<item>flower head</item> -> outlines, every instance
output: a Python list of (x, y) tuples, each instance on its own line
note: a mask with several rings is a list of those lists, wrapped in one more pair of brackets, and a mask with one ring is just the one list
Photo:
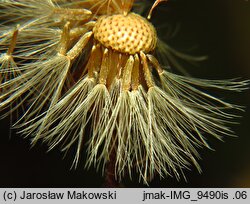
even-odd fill
[[(196, 159), (200, 157), (195, 147), (209, 146), (204, 136), (209, 135), (221, 139), (225, 136), (234, 134), (228, 126), (237, 117), (227, 110), (233, 109), (242, 110), (240, 106), (228, 103), (207, 93), (203, 89), (216, 89), (230, 91), (241, 91), (245, 89), (250, 81), (222, 80), (205, 80), (178, 75), (160, 65), (154, 54), (155, 50), (164, 47), (158, 38), (154, 26), (145, 18), (131, 11), (135, 0), (81, 0), (77, 1), (65, 0), (9, 0), (1, 1), (0, 10), (2, 21), (0, 28), (0, 76), (1, 82), (0, 109), (10, 108), (16, 109), (21, 105), (27, 107), (21, 118), (17, 121), (16, 126), (20, 128), (21, 133), (32, 138), (32, 145), (39, 140), (45, 141), (51, 149), (59, 145), (65, 152), (76, 144), (75, 166), (79, 161), (83, 145), (88, 145), (87, 160), (86, 166), (94, 165), (104, 167), (114, 157), (116, 179), (121, 179), (125, 173), (131, 173), (134, 168), (142, 180), (146, 182), (154, 177), (155, 173), (180, 177), (180, 172), (192, 163), (201, 171)], [(87, 123), (91, 125), (90, 132), (86, 133)], [(87, 133), (91, 135), (88, 142), (85, 137)], [(156, 1), (153, 8), (161, 1)]]

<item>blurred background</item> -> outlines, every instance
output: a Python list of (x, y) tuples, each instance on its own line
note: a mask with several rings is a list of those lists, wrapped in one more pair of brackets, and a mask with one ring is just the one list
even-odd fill
[[(160, 4), (155, 10), (153, 14), (152, 21), (157, 28), (160, 36), (167, 43), (174, 48), (183, 52), (194, 55), (205, 55), (209, 57), (206, 61), (200, 62), (198, 66), (185, 65), (185, 67), (193, 76), (203, 78), (214, 79), (233, 78), (240, 77), (243, 79), (250, 79), (250, 1), (240, 0), (169, 0), (169, 2)], [(103, 178), (100, 173), (96, 173), (96, 169), (84, 170), (84, 162), (81, 163), (77, 170), (70, 170), (72, 159), (70, 154), (64, 158), (59, 149), (47, 153), (47, 148), (44, 144), (39, 144), (32, 148), (30, 148), (29, 140), (21, 138), (15, 131), (10, 132), (9, 118), (0, 121), (0, 187), (102, 187)], [(199, 162), (204, 173), (200, 174), (193, 167), (189, 170), (184, 170), (187, 180), (182, 179), (178, 181), (174, 178), (154, 179), (150, 184), (151, 187), (250, 187), (250, 97), (250, 92), (249, 90), (239, 94), (231, 93), (225, 95), (227, 100), (238, 104), (246, 106), (246, 111), (242, 114), (243, 117), (239, 119), (240, 125), (233, 127), (239, 138), (225, 138), (225, 142), (216, 141), (215, 139), (209, 137), (210, 145), (216, 150), (214, 151), (203, 149), (199, 151), (202, 158)], [(131, 181), (125, 179), (123, 183), (127, 187), (143, 187), (143, 184), (138, 184), (137, 180)], [(174, 30), (178, 28), (176, 34), (171, 38), (167, 37), (169, 34), (169, 26)], [(148, 6), (154, 1), (147, 1)]]

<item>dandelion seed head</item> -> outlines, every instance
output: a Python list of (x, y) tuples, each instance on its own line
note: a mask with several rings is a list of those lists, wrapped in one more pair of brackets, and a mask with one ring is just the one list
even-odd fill
[[(178, 180), (183, 170), (192, 164), (201, 172), (197, 160), (199, 156), (196, 147), (209, 147), (207, 140), (207, 134), (219, 139), (225, 136), (234, 135), (229, 126), (237, 117), (229, 109), (242, 110), (240, 106), (226, 102), (203, 91), (204, 88), (238, 92), (247, 89), (250, 81), (222, 80), (204, 80), (175, 74), (172, 70), (167, 70), (159, 62), (155, 55), (155, 50), (161, 52), (165, 58), (170, 60), (177, 70), (178, 64), (172, 55), (185, 59), (190, 58), (176, 51), (160, 40), (153, 25), (144, 17), (131, 11), (135, 0), (81, 0), (77, 1), (65, 0), (34, 0), (0, 1), (0, 14), (4, 21), (0, 26), (0, 56), (0, 109), (11, 108), (10, 114), (24, 104), (27, 108), (18, 120), (15, 125), (23, 135), (32, 137), (32, 145), (41, 140), (47, 143), (49, 150), (59, 146), (66, 152), (72, 148), (76, 148), (74, 162), (76, 167), (82, 154), (87, 154), (86, 168), (92, 165), (103, 169), (111, 163), (116, 180), (122, 179), (125, 174), (131, 175), (134, 169), (139, 174), (139, 181), (149, 182), (157, 173), (161, 176), (175, 176)], [(162, 0), (156, 0), (148, 16), (149, 20), (153, 10)], [(83, 145), (87, 145), (87, 152), (83, 152)], [(88, 141), (84, 135), (90, 135)]]
[(134, 13), (130, 13), (127, 15), (119, 14), (107, 16), (106, 15), (102, 16), (98, 19), (94, 28), (93, 29), (95, 39), (97, 40), (106, 47), (111, 48), (119, 52), (124, 53), (133, 54), (138, 53), (141, 51), (148, 53), (154, 50), (156, 46), (157, 38), (156, 32), (154, 26), (144, 18)]

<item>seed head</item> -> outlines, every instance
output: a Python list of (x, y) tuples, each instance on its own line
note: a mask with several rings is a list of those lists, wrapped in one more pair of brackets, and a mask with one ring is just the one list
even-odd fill
[[(23, 135), (32, 137), (32, 146), (39, 141), (46, 142), (50, 150), (59, 145), (64, 152), (76, 148), (74, 162), (76, 167), (82, 154), (86, 153), (86, 167), (93, 165), (105, 169), (111, 165), (112, 171), (107, 171), (106, 175), (114, 175), (115, 179), (120, 180), (127, 174), (131, 177), (134, 171), (145, 184), (152, 179), (156, 173), (161, 176), (170, 175), (180, 179), (184, 168), (189, 168), (191, 163), (200, 171), (198, 163), (199, 155), (196, 147), (210, 147), (206, 139), (207, 134), (219, 139), (234, 134), (229, 125), (235, 122), (236, 115), (234, 111), (242, 111), (242, 107), (225, 101), (211, 95), (204, 89), (214, 89), (239, 92), (248, 88), (249, 80), (242, 81), (228, 80), (204, 80), (175, 74), (174, 70), (180, 67), (173, 55), (189, 60), (190, 57), (176, 51), (163, 42), (157, 37), (155, 27), (144, 18), (130, 11), (136, 1), (130, 0), (15, 0), (0, 1), (0, 110), (10, 109), (10, 113), (17, 112), (21, 106), (27, 107), (20, 118), (15, 123), (14, 127), (18, 128)], [(159, 63), (154, 50), (163, 56), (172, 69), (167, 69)], [(156, 0), (148, 16), (149, 20), (153, 10), (162, 0)], [(85, 144), (88, 151), (82, 151)]]
[(102, 16), (98, 19), (96, 24), (93, 30), (95, 39), (97, 40), (106, 47), (117, 51), (122, 53), (133, 54), (138, 53), (141, 51), (148, 53), (156, 48), (157, 37), (155, 29), (151, 23), (150, 23), (144, 18), (134, 13), (130, 13), (127, 15), (120, 14), (107, 16), (106, 15)]

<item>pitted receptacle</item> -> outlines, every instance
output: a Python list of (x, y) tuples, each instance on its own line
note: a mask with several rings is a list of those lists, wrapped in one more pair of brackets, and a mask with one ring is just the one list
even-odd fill
[(145, 53), (149, 53), (149, 52), (154, 50), (156, 46), (157, 41), (157, 37), (155, 29), (152, 24), (142, 17), (134, 13), (131, 13), (125, 16), (121, 14), (113, 15), (107, 16), (109, 15), (102, 16), (98, 19), (93, 30), (94, 34), (94, 38), (106, 47), (117, 51), (122, 53), (133, 54), (139, 53), (141, 50)]

